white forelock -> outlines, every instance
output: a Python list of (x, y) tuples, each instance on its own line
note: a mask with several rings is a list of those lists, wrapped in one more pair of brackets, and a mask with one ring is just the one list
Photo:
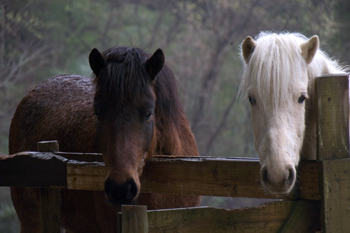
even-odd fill
[[(255, 98), (266, 105), (272, 105), (277, 106), (284, 103), (294, 88), (306, 83), (312, 84), (315, 77), (319, 76), (326, 73), (335, 73), (344, 72), (345, 70), (337, 64), (337, 62), (330, 59), (325, 53), (318, 49), (318, 50), (313, 60), (308, 66), (301, 55), (300, 44), (308, 40), (306, 37), (298, 33), (283, 33), (277, 34), (275, 33), (261, 32), (256, 39), (257, 44), (249, 60), (249, 64), (245, 64), (240, 87), (240, 92), (245, 98), (251, 93), (255, 93)], [(271, 106), (263, 106), (270, 108)]]

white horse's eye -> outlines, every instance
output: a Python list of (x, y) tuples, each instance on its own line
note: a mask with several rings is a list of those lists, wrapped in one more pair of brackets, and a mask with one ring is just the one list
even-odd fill
[(248, 99), (251, 105), (255, 105), (256, 103), (256, 101), (254, 97), (250, 96), (248, 96)]
[(304, 102), (308, 97), (307, 93), (302, 93), (300, 97), (298, 99), (298, 103), (300, 104), (304, 103)]

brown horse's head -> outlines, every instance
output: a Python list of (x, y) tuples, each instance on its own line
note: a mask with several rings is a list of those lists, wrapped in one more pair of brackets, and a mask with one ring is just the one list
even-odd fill
[(107, 50), (102, 54), (96, 49), (92, 50), (89, 57), (90, 64), (95, 76), (96, 91), (94, 99), (94, 110), (98, 119), (97, 130), (97, 140), (104, 158), (107, 171), (107, 176), (105, 182), (105, 192), (109, 200), (113, 205), (130, 204), (137, 198), (140, 192), (140, 177), (146, 160), (152, 156), (155, 142), (155, 120), (156, 96), (154, 89), (154, 84), (157, 74), (162, 70), (164, 63), (164, 53), (159, 49), (150, 57), (140, 49), (123, 47), (116, 47)]

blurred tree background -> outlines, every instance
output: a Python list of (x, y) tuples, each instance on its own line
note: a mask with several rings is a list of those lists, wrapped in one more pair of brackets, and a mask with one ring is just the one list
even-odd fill
[[(179, 82), (182, 100), (196, 138), (201, 155), (223, 157), (255, 157), (248, 105), (243, 100), (235, 101), (236, 92), (239, 84), (242, 64), (239, 55), (239, 45), (247, 35), (254, 36), (261, 31), (283, 31), (300, 32), (308, 37), (316, 34), (320, 37), (322, 49), (345, 64), (350, 64), (350, 0), (298, 0), (294, 1), (284, 0), (186, 0), (132, 0), (128, 1), (116, 0), (55, 0), (0, 0), (0, 152), (7, 154), (8, 132), (11, 119), (18, 103), (25, 94), (40, 82), (52, 76), (64, 73), (77, 74), (90, 76), (91, 72), (88, 62), (88, 53), (95, 47), (102, 51), (110, 47), (118, 45), (140, 47), (151, 53), (160, 48), (164, 49), (167, 64), (171, 67)], [(18, 223), (10, 200), (8, 188), (0, 188), (0, 232), (19, 232)], [(255, 200), (205, 197), (202, 204), (226, 208), (252, 204)]]

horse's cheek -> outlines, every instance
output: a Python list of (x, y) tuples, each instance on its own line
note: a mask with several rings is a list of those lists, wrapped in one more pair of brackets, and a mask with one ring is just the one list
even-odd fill
[(263, 140), (264, 142), (264, 135), (266, 135), (267, 134), (265, 125), (266, 125), (266, 119), (265, 115), (261, 112), (258, 106), (255, 106), (251, 108), (251, 110), (252, 128), (254, 133), (255, 139), (254, 144), (257, 151), (261, 150), (259, 149), (262, 143)]

